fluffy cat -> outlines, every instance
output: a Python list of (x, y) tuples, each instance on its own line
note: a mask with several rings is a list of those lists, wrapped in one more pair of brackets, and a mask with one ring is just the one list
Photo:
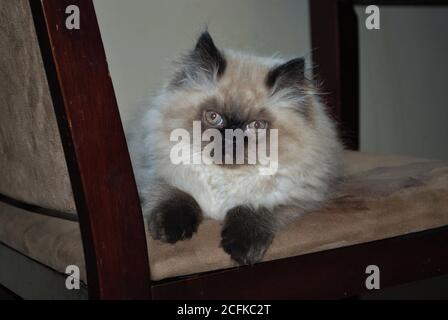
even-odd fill
[[(305, 77), (305, 61), (301, 57), (287, 61), (273, 58), (262, 58), (217, 48), (208, 32), (200, 34), (194, 49), (181, 59), (177, 73), (148, 107), (133, 126), (129, 138), (130, 151), (144, 214), (152, 237), (162, 241), (172, 243), (192, 237), (204, 217), (212, 218), (222, 222), (221, 247), (239, 264), (252, 264), (261, 260), (278, 230), (291, 220), (319, 207), (329, 196), (331, 183), (337, 175), (342, 150), (334, 125), (318, 96), (318, 90), (313, 82)], [(173, 146), (170, 135), (173, 130), (182, 128), (192, 133), (192, 121), (201, 121), (204, 130), (208, 128), (249, 130), (255, 128), (278, 129), (278, 170), (272, 175), (261, 175), (257, 164), (224, 165), (220, 164), (173, 164), (170, 160), (170, 153)]]

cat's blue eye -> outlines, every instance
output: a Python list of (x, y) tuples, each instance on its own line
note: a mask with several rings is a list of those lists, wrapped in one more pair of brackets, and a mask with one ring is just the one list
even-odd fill
[(210, 111), (205, 111), (204, 116), (205, 121), (210, 125), (215, 127), (219, 127), (220, 128), (224, 126), (224, 118), (218, 113), (214, 111), (208, 110)]
[(247, 130), (251, 130), (255, 131), (259, 130), (266, 129), (268, 128), (268, 124), (266, 121), (260, 120), (256, 120), (251, 122), (247, 125)]

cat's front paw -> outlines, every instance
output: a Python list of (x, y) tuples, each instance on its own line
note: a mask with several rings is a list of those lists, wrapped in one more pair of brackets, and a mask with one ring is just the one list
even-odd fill
[(151, 212), (149, 220), (149, 232), (153, 238), (164, 242), (171, 243), (190, 238), (196, 233), (199, 225), (202, 220), (202, 215), (200, 207), (194, 199), (190, 196), (185, 194), (181, 197), (166, 200), (162, 202)]
[(256, 211), (249, 207), (243, 206), (239, 206), (230, 210), (227, 214), (221, 234), (222, 238), (221, 245), (225, 252), (229, 254), (231, 258), (240, 264), (247, 264), (251, 265), (262, 260), (275, 235), (273, 222), (269, 220), (270, 213), (264, 210)]

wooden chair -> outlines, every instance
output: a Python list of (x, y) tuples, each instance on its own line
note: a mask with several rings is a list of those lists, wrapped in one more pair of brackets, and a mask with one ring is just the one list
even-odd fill
[[(0, 49), (1, 58), (27, 60), (10, 66), (4, 62), (0, 66), (6, 72), (0, 76), (15, 79), (14, 74), (38, 74), (22, 85), (10, 80), (10, 86), (0, 91), (1, 110), (3, 119), (0, 123), (2, 164), (12, 169), (0, 172), (7, 177), (0, 184), (0, 283), (23, 298), (106, 299), (258, 299), (341, 298), (355, 296), (365, 291), (366, 266), (374, 264), (381, 268), (381, 286), (386, 287), (448, 273), (448, 253), (444, 245), (448, 240), (448, 212), (443, 208), (448, 194), (448, 184), (436, 185), (438, 193), (430, 197), (434, 210), (414, 213), (423, 220), (388, 230), (369, 238), (369, 230), (351, 231), (352, 243), (325, 243), (295, 250), (297, 254), (283, 253), (277, 244), (268, 261), (251, 266), (237, 267), (226, 261), (221, 267), (200, 264), (199, 272), (180, 272), (177, 266), (167, 274), (166, 269), (174, 260), (162, 260), (175, 248), (149, 240), (149, 257), (146, 233), (128, 151), (92, 1), (88, 0), (18, 0), (13, 2), (5, 1), (0, 4), (2, 18), (0, 24), (10, 37)], [(357, 67), (355, 33), (344, 33), (350, 28), (356, 30), (352, 1), (324, 1), (311, 1), (311, 14), (314, 57), (332, 95), (328, 100), (345, 131), (350, 133), (348, 142), (352, 148), (358, 147), (358, 94), (347, 96), (348, 89), (357, 93)], [(428, 184), (434, 180), (433, 171), (447, 175), (446, 164), (391, 157), (380, 157), (351, 153), (349, 157), (356, 168), (351, 167), (352, 181), (365, 177), (376, 179), (378, 162), (384, 161), (388, 171), (398, 173), (396, 168), (417, 163)], [(364, 223), (361, 206), (383, 200), (347, 201), (341, 198), (331, 221), (338, 225), (351, 216), (344, 216), (345, 211), (356, 214), (360, 227)], [(66, 290), (64, 269), (67, 264), (80, 266), (82, 278), (88, 281), (79, 290)], [(80, 8), (81, 28), (72, 30), (65, 29), (66, 7), (74, 4)], [(329, 216), (326, 212), (312, 216), (298, 227), (308, 224), (320, 230)], [(25, 125), (36, 135), (14, 135), (13, 130)], [(206, 237), (218, 227), (210, 222), (201, 233), (198, 237)], [(420, 185), (415, 184), (414, 197), (429, 192)], [(28, 146), (43, 140), (43, 155), (39, 155), (39, 148)], [(295, 227), (285, 233), (284, 237), (296, 237)], [(21, 160), (29, 152), (30, 159), (38, 159), (30, 163)], [(34, 100), (33, 90), (37, 90), (39, 101)], [(48, 113), (44, 119), (38, 118), (43, 111)], [(8, 145), (9, 138), (15, 141), (14, 145)], [(82, 241), (77, 240), (79, 229)]]

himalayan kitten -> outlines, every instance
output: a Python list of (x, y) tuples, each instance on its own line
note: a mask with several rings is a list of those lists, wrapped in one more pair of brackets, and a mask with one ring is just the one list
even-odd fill
[[(207, 30), (200, 35), (194, 49), (181, 59), (178, 71), (134, 125), (129, 136), (129, 146), (143, 210), (151, 236), (164, 242), (172, 243), (193, 237), (204, 216), (222, 222), (221, 247), (239, 264), (252, 264), (261, 260), (278, 230), (293, 219), (317, 208), (328, 198), (331, 183), (337, 174), (342, 149), (336, 133), (335, 126), (317, 95), (318, 91), (313, 81), (305, 77), (305, 59), (298, 58), (287, 61), (274, 58), (263, 58), (217, 48)], [(246, 151), (243, 163), (236, 164), (218, 163), (172, 163), (172, 147), (180, 142), (170, 140), (171, 133), (177, 129), (184, 129), (193, 136), (193, 120), (201, 125), (201, 133), (210, 128), (218, 130), (222, 135), (222, 139), (210, 139), (208, 143), (221, 150), (225, 129), (239, 129), (256, 135), (261, 131), (268, 136), (272, 129), (276, 129), (278, 138), (277, 157), (271, 157), (276, 169), (270, 174), (262, 174), (259, 161), (248, 164)], [(202, 142), (199, 151), (204, 151), (206, 143)], [(223, 148), (223, 156), (229, 155), (227, 148)], [(192, 142), (187, 140), (182, 143), (190, 147)], [(195, 157), (194, 152), (186, 158)]]

